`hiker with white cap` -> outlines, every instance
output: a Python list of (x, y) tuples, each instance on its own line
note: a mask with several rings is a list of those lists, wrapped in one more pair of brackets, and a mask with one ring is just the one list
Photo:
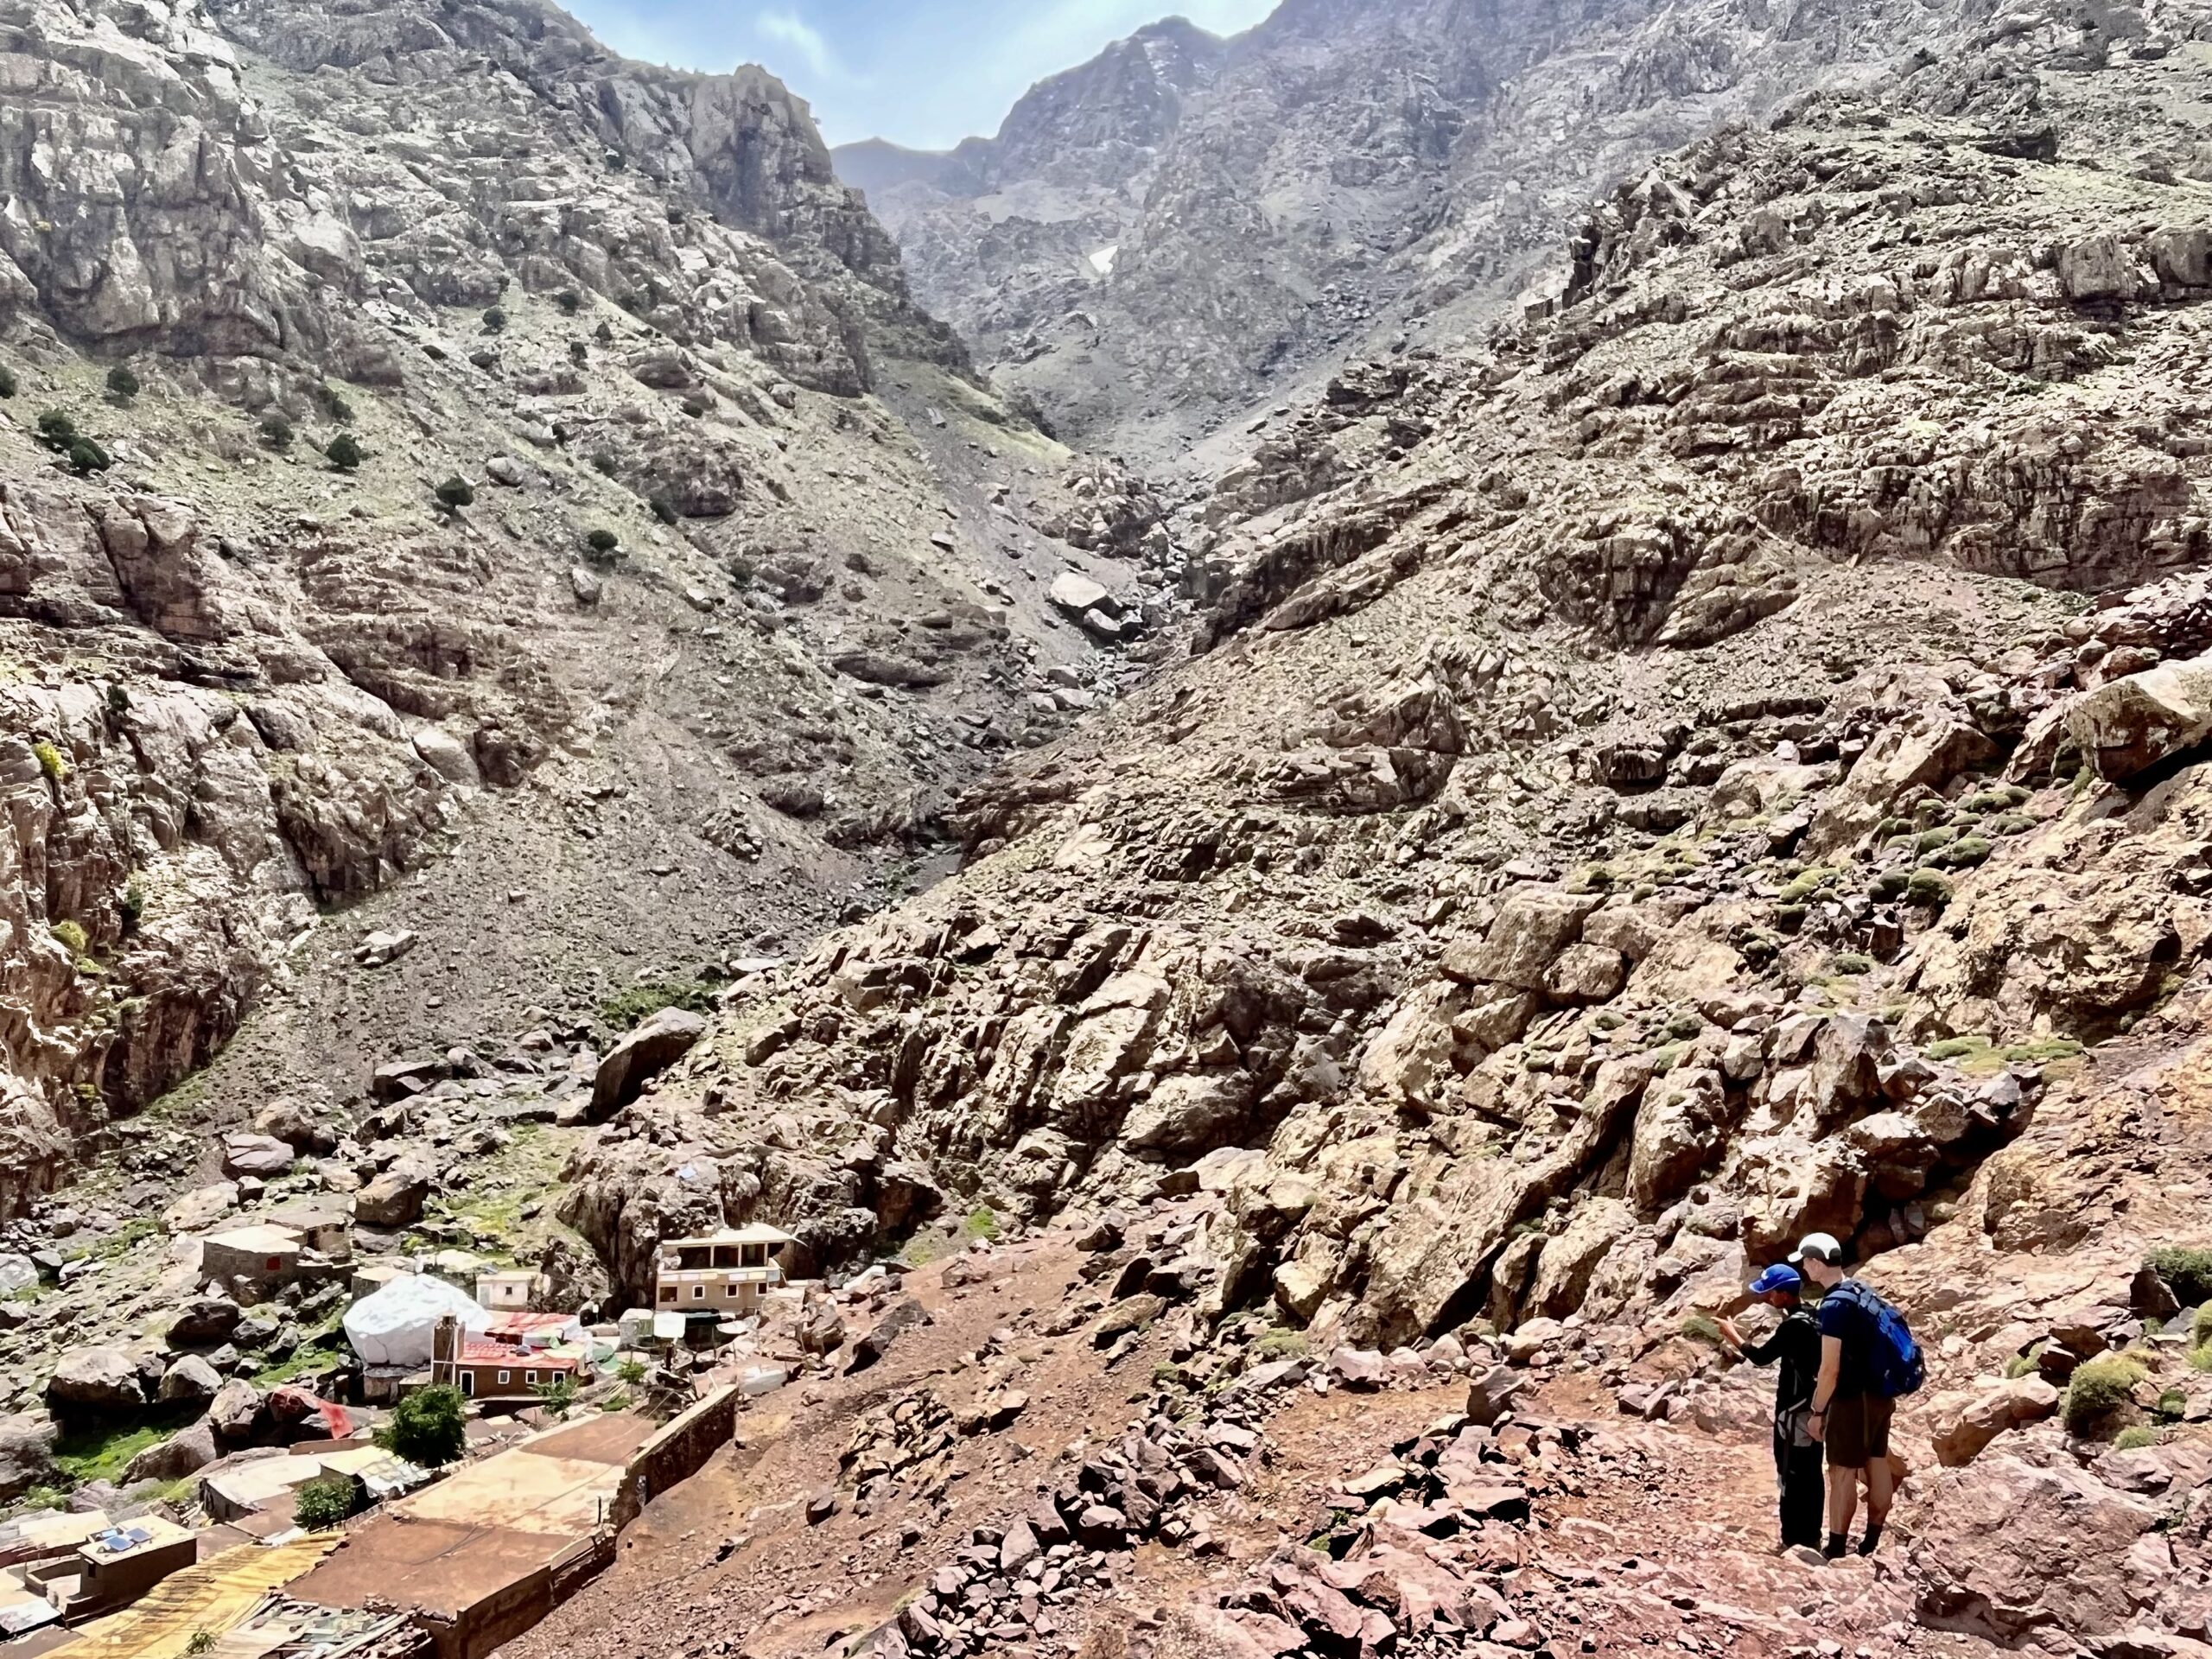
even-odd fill
[(1843, 1247), (1832, 1235), (1815, 1232), (1803, 1239), (1789, 1262), (1822, 1293), (1817, 1316), (1821, 1353), (1808, 1427), (1827, 1446), (1828, 1529), (1823, 1553), (1832, 1560), (1847, 1554), (1862, 1476), (1867, 1487), (1867, 1521), (1858, 1553), (1871, 1555), (1878, 1545), (1894, 1497), (1889, 1436), (1896, 1397), (1918, 1389), (1923, 1375), (1920, 1352), (1901, 1314), (1867, 1287), (1842, 1272)]
[(1823, 1491), (1821, 1444), (1809, 1431), (1808, 1421), (1820, 1359), (1821, 1338), (1815, 1314), (1801, 1300), (1801, 1275), (1788, 1265), (1777, 1263), (1765, 1268), (1748, 1287), (1750, 1295), (1783, 1312), (1782, 1324), (1764, 1344), (1748, 1344), (1732, 1319), (1717, 1321), (1722, 1334), (1745, 1360), (1762, 1366), (1779, 1362), (1773, 1421), (1773, 1448), (1777, 1467), (1782, 1548), (1820, 1548)]

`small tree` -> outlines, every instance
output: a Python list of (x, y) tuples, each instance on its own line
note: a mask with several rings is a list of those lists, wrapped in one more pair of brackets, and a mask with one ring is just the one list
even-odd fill
[(112, 465), (112, 459), (100, 446), (89, 438), (79, 437), (69, 448), (67, 457), (70, 467), (80, 477), (108, 470)]
[(425, 1468), (437, 1468), (458, 1460), (466, 1450), (466, 1404), (459, 1390), (448, 1385), (437, 1385), (421, 1389), (399, 1400), (389, 1421), (376, 1432), (376, 1443), (397, 1456)]
[(603, 558), (613, 555), (620, 548), (620, 540), (614, 532), (602, 528), (591, 531), (586, 537), (587, 547), (593, 554)]
[(67, 412), (58, 410), (47, 410), (39, 415), (36, 423), (37, 441), (45, 447), (58, 453), (67, 454), (79, 435), (73, 419)]
[(548, 1414), (556, 1419), (563, 1417), (575, 1404), (578, 1391), (574, 1376), (563, 1370), (537, 1389), (543, 1407)]
[(341, 423), (350, 423), (355, 417), (355, 412), (349, 401), (339, 393), (327, 387), (318, 388), (318, 395), (327, 413), (333, 421)]
[(309, 1531), (327, 1530), (340, 1524), (354, 1511), (355, 1485), (350, 1476), (334, 1473), (307, 1481), (296, 1490), (295, 1519), (300, 1527)]
[(0, 365), (0, 399), (12, 399), (17, 391), (17, 380), (13, 370)]
[(617, 1363), (616, 1374), (620, 1381), (626, 1386), (634, 1387), (643, 1383), (648, 1373), (648, 1369), (644, 1361), (634, 1356), (626, 1356)]
[(612, 344), (614, 338), (611, 326), (607, 321), (601, 321), (594, 330), (594, 337), (602, 344)]
[(709, 400), (704, 396), (695, 394), (685, 397), (680, 406), (686, 416), (695, 419), (703, 418), (712, 407)]
[(556, 297), (557, 305), (564, 314), (574, 315), (581, 310), (583, 302), (582, 294), (575, 288), (568, 288), (559, 291)]
[(351, 473), (358, 469), (365, 457), (359, 443), (350, 433), (340, 432), (328, 445), (324, 453), (330, 464), (341, 472)]
[(649, 505), (655, 517), (663, 524), (672, 525), (677, 522), (679, 514), (670, 498), (665, 493), (657, 493), (650, 498)]
[(263, 439), (276, 450), (288, 449), (295, 438), (295, 431), (289, 419), (280, 411), (271, 410), (263, 416), (259, 423), (259, 430)]
[(108, 391), (122, 402), (127, 404), (139, 393), (141, 387), (138, 378), (127, 365), (119, 364), (111, 369), (105, 379)]
[(573, 363), (580, 366), (588, 365), (589, 354), (588, 346), (581, 340), (570, 341), (569, 353)]
[(435, 493), (442, 506), (449, 512), (472, 505), (476, 498), (473, 487), (467, 480), (456, 475), (449, 478), (435, 486)]
[(495, 334), (503, 332), (507, 321), (506, 315), (501, 308), (494, 306), (485, 310), (480, 317), (485, 333)]

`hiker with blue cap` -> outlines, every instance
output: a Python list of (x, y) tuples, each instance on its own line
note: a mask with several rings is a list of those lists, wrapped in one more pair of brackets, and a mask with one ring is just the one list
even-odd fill
[(1747, 1288), (1751, 1296), (1783, 1312), (1782, 1324), (1764, 1344), (1749, 1344), (1731, 1319), (1717, 1321), (1724, 1337), (1743, 1357), (1760, 1366), (1779, 1363), (1773, 1421), (1773, 1450), (1777, 1465), (1782, 1547), (1820, 1548), (1824, 1496), (1821, 1445), (1809, 1430), (1808, 1421), (1821, 1357), (1820, 1328), (1815, 1313), (1801, 1300), (1802, 1281), (1798, 1271), (1781, 1262), (1764, 1269)]

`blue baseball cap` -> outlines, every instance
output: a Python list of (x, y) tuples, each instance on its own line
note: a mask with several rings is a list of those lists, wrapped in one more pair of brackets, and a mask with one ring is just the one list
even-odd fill
[(1801, 1278), (1797, 1271), (1787, 1264), (1777, 1263), (1765, 1268), (1748, 1287), (1751, 1294), (1758, 1295), (1783, 1291), (1796, 1291), (1801, 1287)]

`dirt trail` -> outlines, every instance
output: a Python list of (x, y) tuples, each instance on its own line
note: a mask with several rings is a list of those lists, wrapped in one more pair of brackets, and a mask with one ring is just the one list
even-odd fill
[[(727, 1655), (776, 1659), (831, 1651), (889, 1619), (939, 1564), (956, 1558), (973, 1528), (1002, 1522), (1132, 1420), (1167, 1348), (1163, 1322), (1109, 1368), (1084, 1329), (1046, 1335), (1080, 1289), (1080, 1255), (1053, 1236), (962, 1258), (955, 1279), (980, 1268), (983, 1282), (947, 1285), (944, 1263), (910, 1274), (905, 1287), (932, 1316), (863, 1373), (798, 1385), (754, 1403), (741, 1419), (739, 1441), (697, 1477), (652, 1503), (607, 1573), (537, 1630), (502, 1651), (508, 1659), (555, 1659), (588, 1641), (595, 1651), (678, 1659)], [(1981, 1652), (1980, 1644), (1914, 1628), (1902, 1562), (1916, 1498), (1900, 1503), (1893, 1544), (1876, 1559), (1814, 1568), (1774, 1553), (1772, 1471), (1762, 1426), (1695, 1427), (1624, 1421), (1592, 1375), (1566, 1372), (1527, 1395), (1523, 1416), (1590, 1424), (1594, 1434), (1564, 1490), (1538, 1497), (1514, 1560), (1493, 1560), (1486, 1575), (1554, 1655), (1671, 1651), (1744, 1655)], [(1116, 1558), (1111, 1586), (1052, 1611), (1055, 1626), (1025, 1652), (1075, 1652), (1102, 1659), (1148, 1646), (1157, 1659), (1215, 1650), (1183, 1618), (1185, 1609), (1210, 1605), (1276, 1550), (1326, 1530), (1332, 1491), (1466, 1402), (1465, 1382), (1369, 1393), (1299, 1388), (1281, 1397), (1243, 1489), (1207, 1500), (1215, 1548), (1204, 1554), (1150, 1544)], [(956, 1412), (996, 1377), (1027, 1392), (1029, 1402), (1009, 1428), (959, 1437), (940, 1491), (896, 1479), (885, 1494), (856, 1504), (838, 1466), (859, 1417), (926, 1387)], [(836, 1512), (809, 1523), (810, 1502), (834, 1491)], [(1003, 1352), (976, 1363), (995, 1332)]]

